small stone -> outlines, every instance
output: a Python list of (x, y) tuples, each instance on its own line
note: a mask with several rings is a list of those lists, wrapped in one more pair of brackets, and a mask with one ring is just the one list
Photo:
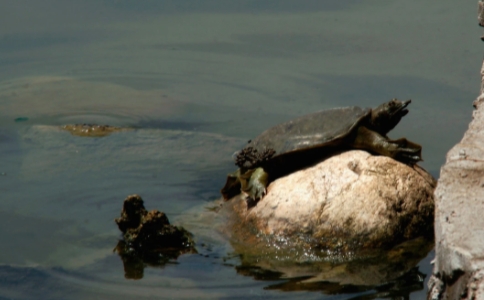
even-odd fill
[(115, 250), (121, 257), (123, 261), (125, 269), (125, 278), (138, 279), (143, 278), (143, 271), (144, 265), (154, 265), (158, 266), (163, 265), (171, 259), (175, 259), (180, 255), (186, 253), (196, 253), (191, 233), (180, 227), (170, 225), (167, 217), (164, 213), (157, 210), (147, 211), (144, 206), (143, 201), (139, 195), (134, 194), (129, 196), (124, 200), (123, 207), (120, 218), (114, 219), (123, 234), (123, 240), (118, 242)]

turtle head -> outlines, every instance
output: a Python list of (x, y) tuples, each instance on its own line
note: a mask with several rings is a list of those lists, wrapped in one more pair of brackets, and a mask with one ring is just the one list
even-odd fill
[(371, 117), (371, 121), (370, 119), (372, 129), (378, 132), (383, 135), (385, 135), (391, 130), (400, 122), (401, 118), (405, 116), (409, 112), (406, 108), (411, 102), (411, 100), (404, 101), (400, 101), (396, 99), (393, 99), (390, 101), (382, 104), (372, 110)]

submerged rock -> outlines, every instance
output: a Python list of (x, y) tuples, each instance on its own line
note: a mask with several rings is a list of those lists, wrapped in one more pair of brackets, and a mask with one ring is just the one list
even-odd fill
[(387, 248), (420, 236), (432, 236), (433, 232), (434, 202), (433, 193), (436, 183), (433, 177), (417, 165), (410, 166), (383, 156), (374, 156), (364, 151), (352, 150), (333, 156), (313, 166), (278, 179), (268, 186), (267, 195), (255, 206), (249, 209), (244, 198), (239, 195), (224, 204), (223, 211), (229, 215), (229, 224), (227, 228), (237, 252), (257, 256), (263, 255), (268, 257), (297, 262), (318, 260), (322, 257), (347, 258), (369, 249)]
[(129, 129), (107, 125), (89, 124), (84, 124), (70, 124), (61, 126), (62, 129), (69, 131), (72, 135), (90, 137), (103, 137), (109, 135), (114, 132), (124, 131)]
[(143, 270), (145, 265), (158, 266), (162, 266), (171, 260), (176, 258), (180, 255), (186, 253), (196, 253), (191, 233), (187, 231), (182, 227), (170, 225), (168, 218), (164, 213), (157, 210), (147, 211), (143, 205), (143, 201), (139, 195), (130, 195), (124, 200), (123, 207), (120, 218), (114, 219), (123, 234), (123, 240), (118, 242), (115, 250), (121, 257), (123, 261), (125, 269), (125, 277), (133, 279), (138, 279), (143, 277)]

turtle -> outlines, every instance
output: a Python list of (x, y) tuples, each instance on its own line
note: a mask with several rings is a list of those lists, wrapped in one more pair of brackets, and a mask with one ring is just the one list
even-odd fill
[(241, 192), (246, 195), (248, 203), (255, 204), (265, 196), (267, 184), (277, 178), (318, 162), (343, 151), (354, 149), (365, 150), (374, 154), (387, 156), (410, 165), (415, 164), (422, 160), (421, 153), (421, 146), (404, 138), (391, 140), (386, 136), (408, 112), (406, 108), (412, 100), (402, 101), (395, 98), (374, 108), (361, 108), (357, 106), (328, 109), (302, 116), (287, 122), (275, 126), (265, 131), (254, 139), (249, 141), (243, 149), (235, 153), (235, 164), (240, 168), (233, 173), (228, 174), (226, 184), (221, 190), (221, 194), (226, 201)]

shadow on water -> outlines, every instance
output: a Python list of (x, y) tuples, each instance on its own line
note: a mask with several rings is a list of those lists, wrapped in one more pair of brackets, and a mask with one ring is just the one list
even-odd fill
[[(345, 294), (349, 295), (354, 294), (361, 294), (347, 299), (359, 300), (383, 298), (400, 299), (408, 299), (411, 292), (420, 291), (424, 289), (424, 279), (426, 274), (421, 273), (417, 266), (400, 277), (378, 286), (362, 286), (329, 282), (323, 282), (301, 283), (312, 277), (304, 277), (285, 280), (281, 283), (268, 285), (263, 289), (270, 290), (278, 290), (286, 292), (304, 291), (321, 292), (327, 295), (332, 295)], [(283, 274), (269, 271), (265, 271), (258, 268), (244, 267), (237, 267), (237, 273), (244, 275), (252, 276), (257, 280), (263, 280), (272, 281), (280, 279)]]
[[(282, 282), (268, 284), (264, 289), (271, 290), (279, 290), (288, 292), (299, 291), (318, 291), (328, 295), (343, 294), (352, 294), (365, 293), (350, 299), (373, 299), (383, 297), (403, 297), (407, 300), (410, 293), (424, 289), (424, 281), (426, 274), (422, 273), (417, 265), (426, 256), (433, 247), (433, 242), (422, 238), (400, 244), (387, 252), (373, 253), (371, 257), (361, 258), (344, 262), (320, 262), (296, 264), (287, 262), (279, 264), (272, 262), (270, 267), (260, 267), (261, 263), (250, 263), (255, 260), (251, 257), (248, 262), (242, 257), (242, 264), (235, 267), (238, 273), (246, 276), (250, 276), (257, 280), (267, 281), (282, 280)], [(305, 273), (317, 273), (312, 276), (299, 275)]]
[[(306, 291), (311, 292), (320, 292), (327, 295), (339, 295), (343, 294), (356, 300), (384, 298), (399, 299), (409, 299), (409, 293), (424, 290), (424, 280), (427, 274), (422, 273), (417, 266), (407, 263), (410, 259), (414, 264), (427, 255), (428, 246), (414, 253), (405, 252), (397, 261), (390, 261), (376, 257), (345, 263), (329, 264), (327, 273), (318, 275), (324, 277), (328, 274), (334, 274), (334, 278), (318, 278), (318, 276), (302, 276), (289, 278), (282, 272), (268, 270), (257, 266), (241, 264), (234, 266), (224, 260), (217, 260), (211, 263), (226, 265), (230, 268), (234, 267), (237, 274), (251, 277), (258, 281), (263, 282), (263, 289), (268, 291), (275, 290), (286, 292)], [(159, 257), (155, 259), (119, 254), (124, 266), (125, 278), (130, 279), (142, 279), (145, 268), (163, 268), (167, 265), (178, 265), (177, 259), (180, 255)], [(206, 258), (209, 257), (205, 249), (198, 257), (198, 263), (207, 263)], [(374, 280), (379, 277), (380, 282)]]
[[(427, 274), (422, 273), (416, 263), (428, 254), (429, 246), (427, 242), (425, 247), (421, 248), (410, 245), (414, 253), (406, 252), (410, 249), (402, 250), (396, 250), (399, 254), (398, 260), (393, 257), (389, 260), (376, 257), (344, 263), (328, 264), (326, 273), (314, 276), (301, 276), (288, 278), (283, 272), (274, 271), (251, 265), (241, 264), (233, 265), (227, 262), (234, 258), (227, 258), (212, 260), (212, 264), (224, 265), (235, 270), (240, 275), (251, 277), (263, 284), (263, 289), (267, 291), (299, 292), (303, 291), (310, 292), (318, 292), (328, 295), (346, 295), (347, 299), (357, 299), (361, 300), (382, 298), (395, 299), (409, 299), (410, 294), (424, 289), (424, 280)], [(130, 279), (142, 279), (145, 268), (163, 269), (168, 265), (178, 265), (178, 255), (170, 257), (166, 256), (162, 258), (153, 259), (136, 257), (119, 254), (124, 266), (125, 278)], [(195, 264), (207, 264), (209, 255), (206, 249), (202, 249), (201, 253), (197, 256)], [(209, 254), (217, 258), (218, 254)]]

